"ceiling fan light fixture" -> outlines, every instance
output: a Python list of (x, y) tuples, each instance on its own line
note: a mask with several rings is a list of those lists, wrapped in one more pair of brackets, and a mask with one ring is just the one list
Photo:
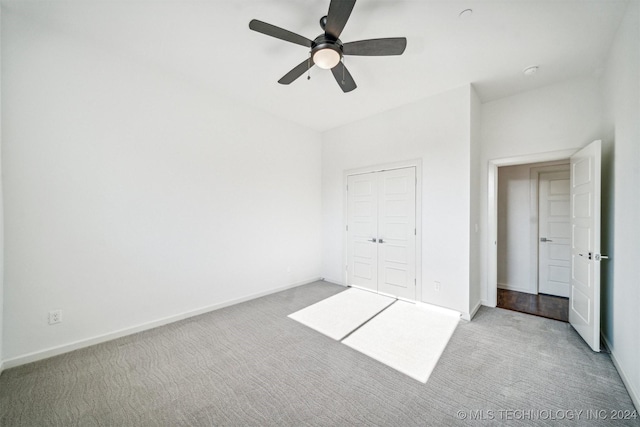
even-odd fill
[(314, 52), (312, 57), (315, 64), (316, 65), (323, 69), (331, 69), (335, 67), (341, 61), (341, 56), (339, 52), (335, 49), (330, 47), (326, 47), (318, 50)]

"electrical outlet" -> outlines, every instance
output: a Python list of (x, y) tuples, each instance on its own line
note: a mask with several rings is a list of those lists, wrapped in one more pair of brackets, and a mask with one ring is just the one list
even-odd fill
[(438, 281), (434, 281), (435, 292), (436, 291), (438, 291), (439, 292), (441, 288), (441, 283)]
[(49, 325), (57, 324), (62, 322), (62, 310), (54, 310), (49, 312), (48, 321)]

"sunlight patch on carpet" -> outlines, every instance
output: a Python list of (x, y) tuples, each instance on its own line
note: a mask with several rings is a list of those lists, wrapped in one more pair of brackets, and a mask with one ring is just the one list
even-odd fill
[(415, 304), (403, 301), (397, 301), (342, 341), (346, 345), (419, 381), (426, 383), (457, 326), (460, 318), (460, 313), (452, 310), (421, 303)]
[(288, 317), (336, 340), (341, 340), (395, 301), (394, 298), (355, 288), (351, 288), (289, 315)]

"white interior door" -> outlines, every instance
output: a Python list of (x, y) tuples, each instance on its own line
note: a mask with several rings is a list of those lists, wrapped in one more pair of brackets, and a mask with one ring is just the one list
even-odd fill
[(600, 351), (600, 237), (601, 141), (595, 141), (571, 156), (570, 165), (571, 181), (570, 204), (572, 237), (571, 242), (571, 280), (569, 322), (594, 351)]
[(416, 167), (411, 167), (356, 175), (349, 175), (347, 180), (347, 285), (368, 289), (399, 298), (416, 300)]
[(349, 285), (377, 291), (378, 259), (377, 237), (378, 221), (378, 179), (375, 173), (359, 175), (348, 176), (347, 191), (347, 280)]
[(416, 198), (415, 194), (416, 184), (415, 167), (385, 171), (378, 175), (379, 190), (378, 225), (378, 292), (396, 297), (415, 301), (416, 295), (415, 259), (416, 221)]
[(570, 270), (571, 251), (570, 242), (571, 233), (570, 218), (570, 172), (568, 171), (544, 172), (539, 174), (539, 217), (538, 230), (539, 234), (538, 245), (538, 292), (540, 293), (565, 297), (569, 297), (571, 275)]

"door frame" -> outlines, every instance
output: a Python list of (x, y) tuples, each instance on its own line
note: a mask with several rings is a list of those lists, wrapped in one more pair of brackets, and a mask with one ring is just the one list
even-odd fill
[(422, 301), (422, 159), (412, 159), (410, 160), (380, 164), (345, 170), (343, 173), (343, 227), (343, 279), (346, 286), (348, 286), (347, 268), (348, 264), (347, 238), (348, 204), (347, 184), (349, 176), (358, 175), (376, 172), (414, 167), (416, 174), (416, 237), (415, 242), (416, 246), (415, 251), (416, 285), (416, 301)]
[[(561, 161), (567, 159), (581, 148), (579, 147), (575, 148), (557, 151), (540, 153), (504, 158), (488, 160), (487, 173), (488, 180), (487, 195), (488, 232), (485, 242), (487, 254), (486, 267), (486, 305), (490, 307), (496, 307), (497, 303), (497, 256), (498, 204), (498, 168), (502, 166), (510, 166), (553, 161)], [(536, 249), (536, 269), (537, 267), (537, 247)], [(536, 272), (536, 290), (537, 288), (537, 270)]]

